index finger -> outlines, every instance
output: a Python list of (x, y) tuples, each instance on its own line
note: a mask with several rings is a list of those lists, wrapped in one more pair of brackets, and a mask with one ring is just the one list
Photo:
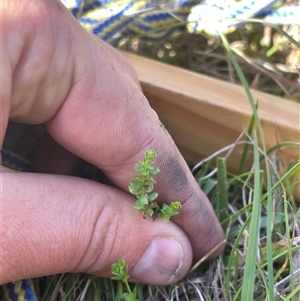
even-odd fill
[[(224, 239), (224, 234), (209, 201), (199, 187), (171, 137), (128, 72), (123, 67), (124, 59), (113, 55), (113, 51), (108, 51), (109, 46), (104, 45), (99, 39), (88, 39), (92, 54), (80, 59), (85, 60), (85, 71), (70, 92), (68, 97), (61, 108), (52, 120), (47, 123), (48, 130), (55, 140), (66, 148), (80, 157), (94, 164), (107, 174), (116, 186), (126, 191), (132, 178), (130, 174), (134, 172), (134, 165), (143, 158), (144, 151), (154, 148), (158, 153), (156, 165), (162, 170), (157, 177), (156, 190), (159, 194), (159, 201), (167, 203), (178, 199), (183, 205), (180, 214), (172, 219), (187, 233), (192, 245), (195, 257), (200, 258), (204, 256)], [(215, 256), (221, 252), (222, 248), (212, 254)]]

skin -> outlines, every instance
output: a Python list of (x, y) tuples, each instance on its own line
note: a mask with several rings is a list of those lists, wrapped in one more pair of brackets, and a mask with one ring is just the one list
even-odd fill
[[(45, 123), (48, 132), (54, 141), (54, 151), (40, 152), (38, 161), (50, 162), (48, 167), (43, 165), (42, 173), (21, 173), (1, 167), (1, 228), (0, 283), (22, 279), (67, 272), (83, 272), (110, 278), (110, 265), (123, 257), (128, 263), (132, 281), (145, 282), (151, 284), (170, 284), (176, 282), (186, 274), (193, 258), (200, 259), (224, 239), (224, 234), (208, 200), (198, 186), (173, 141), (142, 93), (133, 69), (122, 55), (96, 37), (86, 32), (59, 1), (49, 0), (3, 0), (0, 5), (1, 11), (1, 65), (0, 80), (1, 102), (0, 137), (2, 144), (5, 134), (8, 120), (31, 124)], [(141, 213), (133, 210), (134, 197), (128, 193), (128, 186), (135, 163), (143, 157), (144, 151), (154, 147), (159, 155), (156, 164), (161, 171), (157, 178), (156, 191), (160, 194), (159, 202), (182, 201), (183, 207), (180, 214), (169, 223), (141, 218)], [(78, 157), (94, 164), (106, 173), (115, 187), (108, 186), (91, 181), (68, 176)], [(63, 175), (55, 174), (54, 163), (63, 167)], [(211, 257), (216, 256), (222, 252), (222, 245)]]

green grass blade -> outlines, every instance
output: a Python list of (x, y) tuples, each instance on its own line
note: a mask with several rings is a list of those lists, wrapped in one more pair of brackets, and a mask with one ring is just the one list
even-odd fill
[[(239, 261), (238, 255), (238, 251), (239, 245), (245, 231), (249, 224), (250, 217), (249, 216), (240, 230), (237, 234), (236, 238), (229, 256), (227, 269), (225, 281), (225, 288), (226, 300), (231, 300), (230, 295), (231, 291), (232, 273), (232, 269), (234, 269), (236, 275), (240, 274), (239, 273), (238, 269), (236, 267), (236, 263), (237, 259)], [(234, 300), (238, 300), (241, 291), (239, 289), (239, 291), (235, 293), (235, 297)], [(238, 286), (233, 286), (236, 287)]]
[(260, 204), (261, 196), (261, 174), (259, 160), (258, 144), (256, 132), (254, 130), (254, 190), (253, 203), (250, 223), (249, 228), (249, 239), (248, 248), (246, 256), (245, 268), (244, 275), (243, 279), (247, 280), (243, 284), (241, 300), (253, 300), (254, 290), (254, 285), (256, 270), (256, 264), (254, 264), (256, 261), (258, 249), (258, 246), (260, 218), (261, 202)]
[[(236, 173), (240, 175), (243, 171), (247, 155), (248, 155), (249, 148), (249, 144), (245, 143), (242, 154), (239, 166), (238, 173)], [(250, 138), (249, 138), (252, 134), (253, 129), (255, 124), (255, 118), (253, 114), (252, 115), (248, 126), (247, 133), (246, 141), (250, 141)], [(256, 109), (258, 108), (258, 104), (256, 104)]]
[(228, 205), (228, 196), (227, 189), (228, 191), (227, 177), (227, 173), (226, 162), (225, 158), (221, 157), (217, 157), (217, 169), (218, 191), (218, 198), (216, 206), (216, 209), (219, 216), (219, 219), (222, 225), (224, 231), (227, 231), (226, 230), (228, 226), (228, 221), (227, 219), (228, 215), (226, 211), (227, 211)]
[[(226, 37), (227, 36), (221, 35), (220, 36), (223, 42), (223, 44), (234, 67), (245, 90), (245, 92), (249, 101), (257, 127), (262, 148), (264, 156), (265, 166), (267, 178), (267, 189), (268, 193), (267, 206), (267, 214), (268, 218), (267, 229), (267, 248), (268, 258), (271, 259), (272, 257), (272, 203), (272, 195), (271, 190), (272, 182), (270, 170), (268, 163), (268, 159), (266, 150), (266, 146), (262, 126), (250, 89), (246, 79), (235, 57)], [(270, 295), (271, 300), (274, 300), (274, 294), (273, 289), (274, 285), (273, 272), (273, 262), (268, 260), (269, 287)], [(254, 151), (257, 151), (254, 145)], [(256, 146), (258, 148), (258, 142)]]

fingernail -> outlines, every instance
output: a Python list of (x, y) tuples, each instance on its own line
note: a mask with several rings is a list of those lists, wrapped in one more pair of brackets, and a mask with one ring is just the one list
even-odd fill
[(162, 284), (170, 284), (176, 281), (175, 280), (176, 278), (178, 280), (185, 275), (180, 275), (180, 269), (182, 265), (183, 259), (183, 253), (182, 248), (179, 243), (172, 239), (168, 238), (164, 238), (160, 237), (162, 238), (157, 238), (152, 241), (131, 273), (132, 278), (139, 281), (155, 285)]

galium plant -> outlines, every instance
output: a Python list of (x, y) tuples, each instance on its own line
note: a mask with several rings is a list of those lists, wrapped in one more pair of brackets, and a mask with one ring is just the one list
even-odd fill
[(153, 166), (156, 158), (156, 152), (153, 148), (144, 153), (144, 158), (139, 163), (135, 165), (135, 170), (140, 174), (132, 176), (136, 179), (130, 182), (129, 190), (131, 194), (135, 195), (137, 199), (134, 204), (134, 208), (137, 210), (142, 211), (143, 216), (145, 219), (145, 215), (155, 218), (160, 218), (167, 222), (169, 221), (171, 217), (178, 214), (182, 206), (180, 202), (178, 201), (171, 202), (170, 204), (163, 204), (162, 207), (155, 201), (158, 197), (158, 193), (153, 191), (154, 189), (154, 184), (157, 182), (152, 178), (160, 172), (158, 168)]
[(128, 266), (124, 259), (121, 258), (117, 263), (113, 263), (111, 266), (111, 270), (113, 275), (115, 275), (110, 279), (121, 281), (124, 283), (128, 292), (122, 294), (122, 298), (126, 301), (137, 301), (137, 293), (135, 289), (132, 290), (128, 282), (129, 277), (130, 277), (128, 273)]
[[(164, 204), (161, 206), (155, 201), (158, 196), (158, 193), (153, 191), (156, 181), (152, 178), (160, 172), (158, 168), (153, 166), (156, 158), (156, 152), (153, 148), (144, 153), (144, 158), (135, 165), (135, 170), (140, 174), (132, 176), (136, 179), (130, 182), (129, 190), (131, 194), (135, 195), (137, 199), (134, 204), (134, 208), (142, 212), (144, 219), (146, 214), (147, 215), (154, 218), (160, 218), (169, 223), (171, 217), (178, 214), (182, 206), (179, 201), (171, 202), (170, 205)], [(111, 271), (114, 276), (110, 279), (121, 281), (124, 283), (128, 292), (122, 294), (122, 298), (126, 301), (137, 301), (137, 294), (135, 290), (132, 291), (128, 283), (129, 276), (128, 271), (128, 266), (125, 260), (121, 258), (118, 262), (111, 265)]]

